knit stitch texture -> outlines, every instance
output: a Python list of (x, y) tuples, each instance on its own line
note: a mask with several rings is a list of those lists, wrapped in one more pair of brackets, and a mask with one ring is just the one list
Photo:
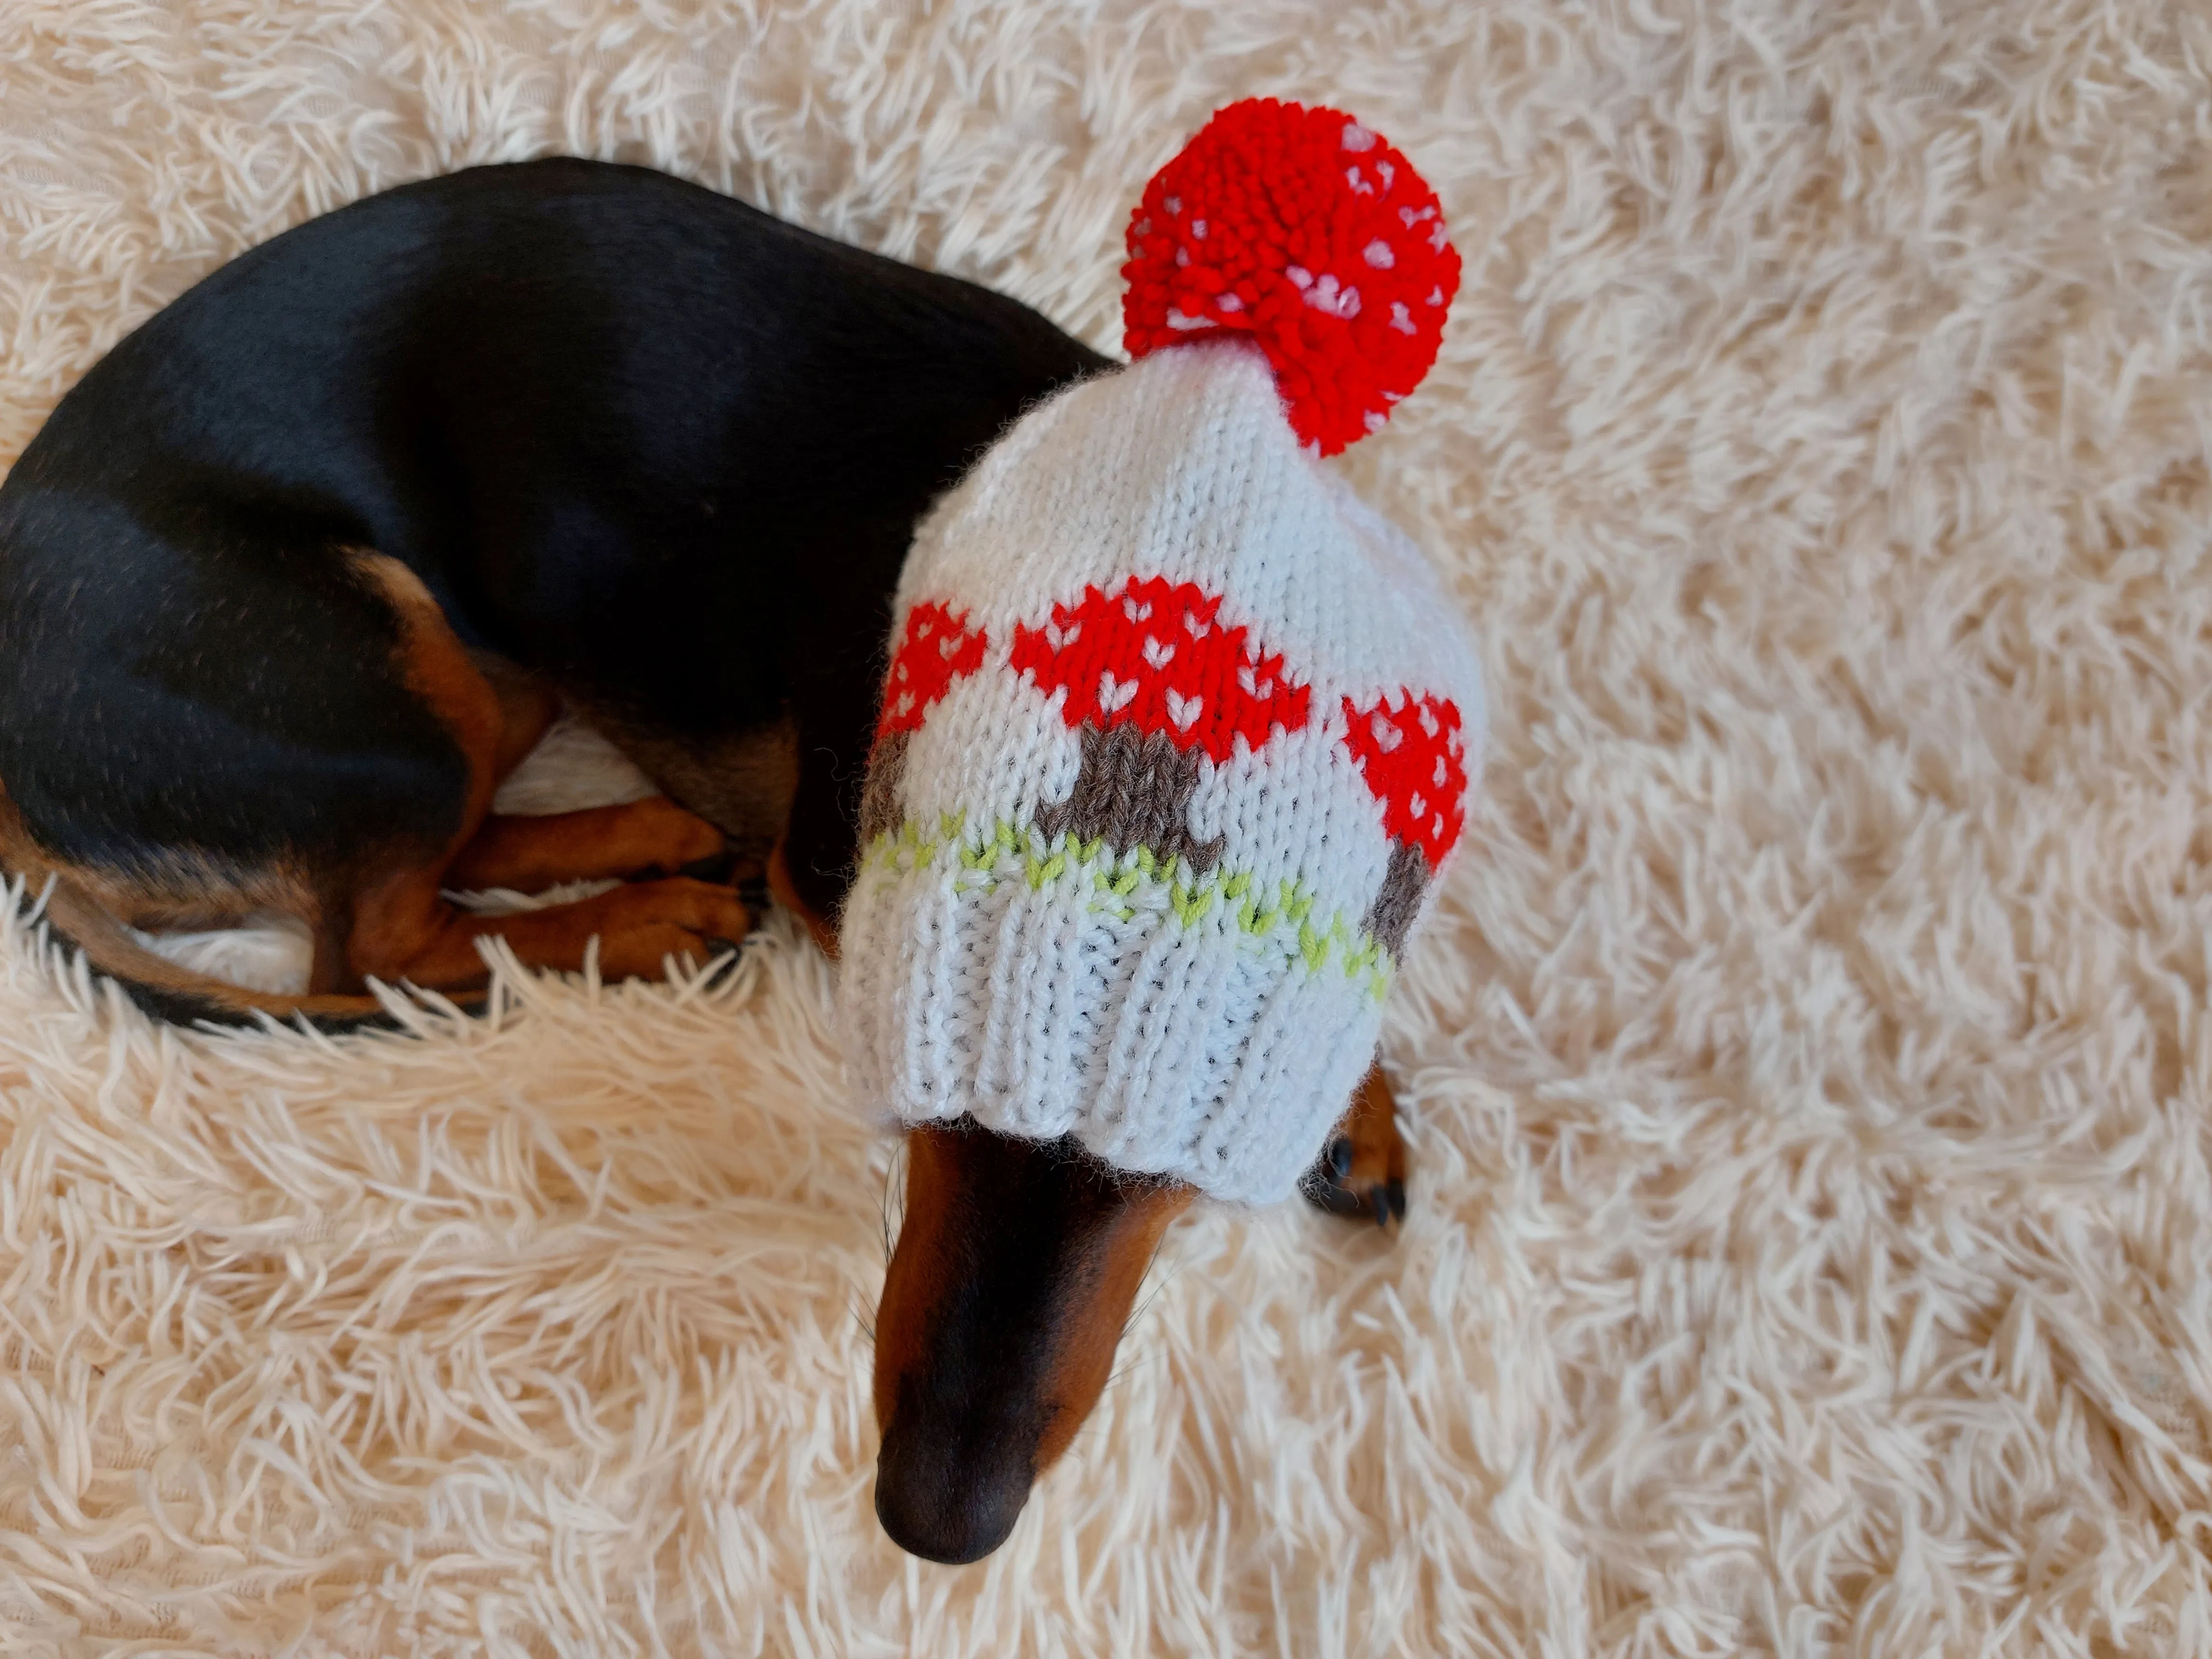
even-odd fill
[(1000, 1133), (1077, 1141), (1119, 1170), (1177, 1177), (1230, 1201), (1268, 1202), (1290, 1194), (1374, 1055), (1389, 975), (1460, 830), (1483, 710), (1474, 648), (1419, 551), (1300, 445), (1265, 359), (1249, 344), (1212, 342), (1161, 352), (1068, 391), (1017, 423), (924, 525), (902, 578), (884, 713), (866, 793), (863, 867), (843, 918), (842, 996), (849, 1067), (865, 1107), (907, 1123), (972, 1116)]

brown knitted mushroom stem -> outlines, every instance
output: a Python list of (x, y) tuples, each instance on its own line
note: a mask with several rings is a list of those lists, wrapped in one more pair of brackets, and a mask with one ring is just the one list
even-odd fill
[(1188, 825), (1188, 809), (1199, 782), (1203, 757), (1196, 748), (1181, 749), (1164, 732), (1144, 732), (1127, 722), (1103, 730), (1086, 722), (1080, 729), (1082, 757), (1076, 784), (1067, 800), (1040, 808), (1036, 824), (1049, 841), (1065, 832), (1085, 842), (1102, 837), (1117, 854), (1146, 847), (1163, 863), (1179, 857), (1196, 873), (1206, 873), (1218, 860), (1224, 843), (1222, 836), (1200, 843)]
[(1383, 884), (1363, 921), (1364, 929), (1395, 959), (1401, 956), (1406, 936), (1419, 912), (1431, 872), (1426, 858), (1419, 846), (1402, 842), (1394, 843)]
[(860, 810), (860, 841), (865, 849), (880, 835), (897, 830), (904, 817), (902, 787), (906, 757), (911, 734), (905, 731), (892, 731), (881, 735), (871, 751)]

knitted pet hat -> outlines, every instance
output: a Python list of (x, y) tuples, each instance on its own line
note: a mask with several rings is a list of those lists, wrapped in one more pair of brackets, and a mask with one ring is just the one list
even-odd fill
[(1115, 1168), (1177, 1177), (1227, 1200), (1268, 1202), (1291, 1192), (1375, 1055), (1384, 993), (1460, 829), (1482, 713), (1479, 667), (1461, 619), (1416, 550), (1318, 461), (1379, 426), (1431, 363), (1460, 270), (1432, 193), (1398, 151), (1343, 112), (1254, 100), (1224, 108), (1150, 184), (1129, 227), (1125, 337), (1134, 363), (1066, 390), (1014, 424), (925, 522), (902, 574), (884, 709), (863, 799), (863, 865), (842, 919), (841, 1000), (850, 1072), (866, 1109), (910, 1123), (963, 1116), (1014, 1136), (1076, 1139)]

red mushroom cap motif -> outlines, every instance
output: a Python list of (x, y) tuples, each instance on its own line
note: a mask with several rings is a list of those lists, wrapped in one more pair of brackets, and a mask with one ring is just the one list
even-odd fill
[(1387, 695), (1370, 708), (1361, 709), (1347, 696), (1342, 703), (1348, 725), (1344, 742), (1360, 765), (1367, 787), (1384, 807), (1384, 828), (1394, 842), (1419, 848), (1433, 872), (1456, 842), (1464, 823), (1467, 778), (1461, 712), (1449, 699), (1402, 690), (1403, 703), (1394, 708)]
[(1395, 708), (1387, 694), (1365, 709), (1346, 696), (1342, 702), (1347, 726), (1343, 741), (1360, 768), (1367, 787), (1382, 806), (1384, 828), (1394, 846), (1383, 882), (1362, 924), (1395, 957), (1401, 951), (1430, 881), (1458, 839), (1463, 827), (1468, 778), (1461, 712), (1450, 699), (1401, 690), (1401, 702)]
[(860, 828), (863, 844), (896, 827), (903, 814), (902, 787), (906, 749), (912, 734), (922, 726), (928, 710), (959, 680), (981, 667), (989, 643), (985, 631), (968, 629), (964, 613), (956, 614), (939, 601), (923, 601), (911, 609), (887, 678), (884, 696), (860, 807)]
[(1281, 656), (1263, 654), (1248, 642), (1248, 629), (1217, 621), (1221, 599), (1193, 585), (1155, 578), (1130, 580), (1111, 598), (1092, 586), (1076, 606), (1054, 605), (1050, 623), (1036, 629), (1018, 624), (1010, 660), (1017, 672), (1031, 674), (1042, 690), (1066, 692), (1061, 714), (1070, 727), (1089, 724), (1103, 730), (1124, 725), (1164, 736), (1178, 750), (1199, 749), (1218, 764), (1229, 758), (1240, 735), (1253, 749), (1264, 745), (1273, 729), (1298, 730), (1309, 719), (1310, 688), (1288, 679)]
[(925, 600), (911, 610), (888, 677), (878, 736), (913, 732), (921, 726), (928, 708), (944, 696), (956, 680), (973, 673), (981, 665), (989, 642), (986, 631), (967, 629), (964, 613), (956, 615), (940, 602)]
[(1110, 596), (1093, 585), (1077, 605), (1055, 605), (1049, 623), (1036, 628), (1018, 625), (1009, 661), (1048, 694), (1060, 693), (1061, 718), (1081, 733), (1082, 761), (1069, 798), (1040, 806), (1036, 822), (1046, 836), (1103, 840), (1120, 853), (1141, 847), (1162, 860), (1181, 860), (1199, 872), (1210, 869), (1224, 850), (1223, 836), (1199, 842), (1189, 826), (1189, 811), (1205, 760), (1224, 763), (1243, 744), (1259, 749), (1274, 731), (1302, 729), (1310, 717), (1310, 688), (1288, 679), (1281, 656), (1264, 654), (1249, 642), (1247, 629), (1218, 621), (1221, 599), (1194, 585), (1133, 577)]

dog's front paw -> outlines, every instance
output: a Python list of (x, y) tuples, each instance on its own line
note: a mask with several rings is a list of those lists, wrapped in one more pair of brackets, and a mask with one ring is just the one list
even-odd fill
[(589, 902), (600, 908), (600, 971), (605, 979), (659, 978), (670, 957), (699, 966), (737, 950), (751, 932), (754, 918), (737, 893), (727, 888), (690, 878), (675, 878), (619, 887)]
[(1407, 1213), (1406, 1151), (1397, 1128), (1395, 1100), (1379, 1065), (1371, 1069), (1357, 1091), (1351, 1108), (1336, 1127), (1318, 1160), (1301, 1180), (1300, 1191), (1309, 1202), (1333, 1214), (1371, 1220), (1386, 1229), (1394, 1218), (1402, 1220)]

